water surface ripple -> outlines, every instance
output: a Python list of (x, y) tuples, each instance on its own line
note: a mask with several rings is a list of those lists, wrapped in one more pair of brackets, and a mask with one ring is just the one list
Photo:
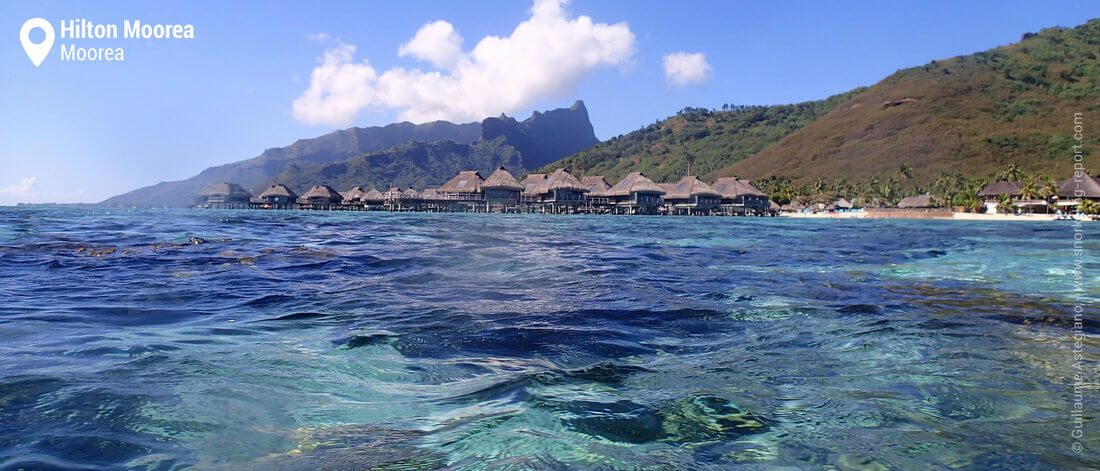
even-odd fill
[[(1074, 292), (1070, 224), (720, 218), (1, 208), (0, 213), (0, 470), (31, 469), (734, 469), (1056, 469), (1100, 467), (1100, 435), (1092, 423), (1081, 454), (1070, 450), (1073, 368), (1071, 314), (1076, 293), (1089, 305), (1098, 299), (1099, 232), (1087, 226), (1083, 293)], [(1084, 324), (1084, 364), (1100, 361), (1098, 325)]]

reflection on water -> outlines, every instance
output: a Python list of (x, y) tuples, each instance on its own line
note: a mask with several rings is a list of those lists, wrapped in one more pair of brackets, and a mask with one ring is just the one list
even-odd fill
[[(1012, 224), (939, 221), (807, 220), (649, 217), (34, 209), (0, 210), (0, 469), (771, 469), (1058, 469), (1100, 466), (1095, 423), (1080, 455), (1068, 449), (1073, 378), (1071, 228), (1061, 223)], [(1100, 246), (1090, 232), (1084, 300), (1095, 303)], [(1084, 324), (1084, 364), (1100, 360), (1097, 325)]]

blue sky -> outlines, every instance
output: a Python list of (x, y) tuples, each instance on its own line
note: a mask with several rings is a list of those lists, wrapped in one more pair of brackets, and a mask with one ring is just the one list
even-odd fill
[[(414, 54), (399, 55), (397, 51), (427, 23), (444, 19), (462, 39), (462, 53), (469, 53), (484, 36), (510, 37), (518, 25), (532, 18), (532, 3), (519, 1), (440, 2), (409, 0), (398, 2), (276, 2), (260, 5), (237, 2), (1, 2), (0, 29), (8, 32), (0, 43), (0, 103), (0, 205), (23, 201), (94, 202), (147, 184), (190, 177), (207, 167), (253, 157), (262, 151), (340, 128), (327, 113), (336, 102), (318, 103), (324, 119), (304, 120), (293, 103), (312, 87), (311, 74), (326, 51), (352, 44), (356, 49), (340, 64), (358, 67), (365, 58), (378, 76), (396, 67), (428, 73), (436, 68)], [(585, 100), (598, 138), (607, 139), (669, 116), (685, 106), (719, 107), (723, 104), (775, 104), (811, 100), (874, 83), (899, 69), (1017, 41), (1022, 33), (1052, 26), (1076, 26), (1099, 14), (1090, 2), (853, 2), (831, 3), (574, 0), (565, 7), (565, 19), (590, 16), (593, 23), (613, 26), (624, 21), (632, 38), (627, 54), (622, 46), (542, 91), (531, 92), (505, 104), (510, 115), (525, 119), (532, 110), (567, 106), (577, 99)], [(194, 25), (196, 39), (55, 40), (54, 49), (38, 69), (28, 59), (17, 37), (24, 20), (42, 16), (58, 28), (59, 20), (81, 18), (100, 23), (122, 23), (123, 19)], [(402, 99), (390, 97), (357, 110), (349, 123), (358, 126), (383, 125), (401, 117), (451, 111), (401, 109)], [(709, 67), (704, 80), (673, 86), (662, 67), (665, 55), (680, 52), (703, 55)], [(125, 62), (61, 62), (59, 43), (88, 47), (124, 47)], [(463, 110), (463, 116), (494, 108), (497, 102), (492, 95)], [(394, 94), (378, 85), (362, 93), (388, 95)], [(326, 42), (306, 38), (325, 32)]]

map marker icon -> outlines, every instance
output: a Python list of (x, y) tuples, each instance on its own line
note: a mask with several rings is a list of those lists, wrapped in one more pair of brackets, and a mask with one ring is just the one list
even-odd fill
[[(23, 24), (20, 31), (20, 38), (22, 46), (33, 64), (37, 67), (39, 66), (51, 50), (55, 37), (55, 32), (50, 23), (46, 20), (42, 18), (32, 18)], [(40, 43), (33, 43), (30, 38), (30, 32), (35, 28), (39, 28), (43, 30), (45, 34), (44, 40)]]

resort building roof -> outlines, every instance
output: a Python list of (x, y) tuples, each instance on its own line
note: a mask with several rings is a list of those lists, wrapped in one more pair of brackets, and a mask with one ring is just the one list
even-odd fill
[(627, 196), (633, 193), (657, 193), (664, 194), (664, 190), (647, 177), (640, 172), (632, 172), (626, 176), (618, 183), (605, 193), (609, 196)]
[(1060, 185), (1058, 193), (1059, 198), (1067, 199), (1086, 198), (1095, 199), (1100, 198), (1100, 178), (1082, 173), (1081, 178), (1076, 179), (1073, 177), (1065, 181)]
[(830, 204), (830, 207), (836, 209), (851, 209), (855, 206), (851, 202), (843, 198), (839, 198)]
[(384, 197), (383, 193), (376, 189), (372, 189), (367, 192), (361, 197), (361, 201), (368, 202), (378, 202), (383, 201), (385, 197)]
[(710, 187), (719, 193), (724, 199), (732, 199), (744, 195), (765, 197), (767, 195), (750, 184), (749, 180), (741, 180), (731, 177), (720, 178)]
[(365, 196), (366, 192), (361, 186), (356, 186), (346, 192), (341, 193), (345, 201), (349, 202), (354, 201), (362, 201), (363, 196)]
[(480, 186), (485, 189), (500, 189), (518, 191), (522, 191), (526, 188), (516, 180), (511, 173), (502, 166), (496, 169)]
[(543, 181), (539, 188), (535, 191), (538, 193), (546, 193), (553, 190), (572, 190), (582, 192), (588, 191), (584, 185), (570, 173), (564, 169), (557, 169)]
[(217, 183), (209, 184), (200, 191), (199, 195), (204, 196), (225, 196), (234, 199), (248, 199), (252, 196), (249, 192), (239, 185), (235, 183)]
[(1020, 191), (1020, 187), (1019, 182), (1015, 182), (1007, 180), (1000, 180), (987, 186), (979, 192), (977, 196), (982, 197), (997, 197), (1006, 194), (1014, 196), (1019, 195)]
[(665, 189), (665, 198), (678, 199), (686, 199), (696, 195), (709, 195), (717, 197), (722, 196), (719, 192), (715, 190), (695, 176), (686, 176), (675, 183), (669, 184)]
[(438, 190), (431, 188), (421, 191), (421, 199), (430, 200), (439, 200), (439, 195)]
[(319, 198), (326, 198), (331, 200), (340, 201), (342, 197), (339, 192), (332, 188), (331, 186), (322, 184), (313, 187), (300, 197), (304, 199)]
[(590, 195), (597, 196), (602, 195), (612, 187), (603, 176), (586, 176), (581, 179), (581, 183), (588, 190)]
[(537, 174), (528, 174), (520, 184), (524, 186), (523, 192), (526, 194), (535, 194), (545, 181), (548, 175), (536, 173)]
[(281, 184), (275, 184), (270, 186), (259, 195), (259, 198), (264, 198), (283, 197), (289, 200), (297, 199), (298, 195), (285, 185)]
[(421, 196), (414, 188), (410, 187), (402, 192), (400, 198), (405, 199), (420, 199)]
[(898, 208), (925, 208), (936, 207), (943, 202), (940, 198), (930, 194), (926, 193), (921, 195), (905, 197), (898, 204)]
[(485, 180), (478, 171), (463, 171), (438, 188), (438, 191), (443, 192), (475, 193), (480, 191), (482, 185)]

